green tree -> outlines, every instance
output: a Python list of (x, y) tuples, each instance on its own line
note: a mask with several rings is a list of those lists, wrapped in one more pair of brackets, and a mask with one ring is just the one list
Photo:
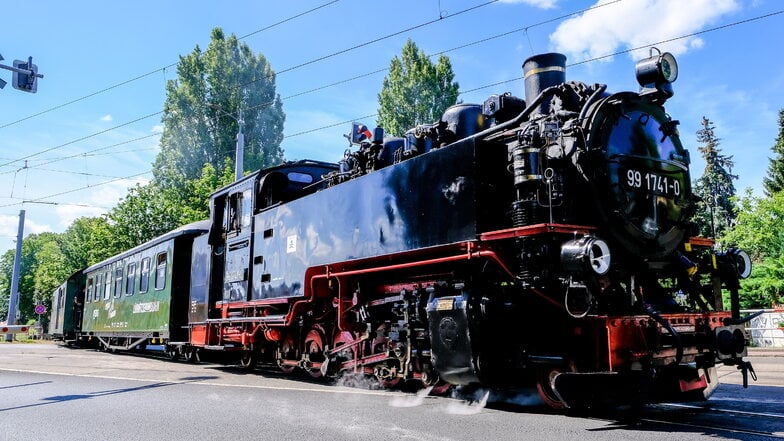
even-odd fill
[(153, 181), (145, 185), (138, 184), (129, 190), (128, 194), (106, 215), (112, 239), (104, 245), (105, 250), (111, 255), (127, 250), (163, 234), (180, 226), (182, 217), (181, 201), (185, 199), (176, 195), (185, 192), (175, 188), (164, 189), (157, 182)]
[(709, 119), (703, 116), (701, 129), (697, 131), (697, 141), (703, 144), (698, 147), (706, 164), (703, 174), (694, 184), (694, 192), (700, 197), (693, 220), (698, 225), (701, 235), (719, 237), (732, 226), (736, 213), (733, 201), (736, 192), (733, 181), (737, 179), (736, 175), (731, 174), (733, 163), (732, 156), (723, 155), (719, 147), (720, 139), (716, 137), (714, 132), (715, 128)]
[(435, 66), (430, 59), (410, 38), (403, 47), (401, 57), (394, 57), (390, 64), (389, 75), (384, 78), (381, 91), (378, 95), (379, 105), (377, 124), (385, 129), (386, 133), (396, 136), (401, 136), (409, 129), (419, 124), (436, 122), (448, 107), (456, 103), (459, 92), (459, 85), (454, 79), (451, 63), (448, 57), (440, 55)]
[(113, 240), (107, 216), (99, 217), (84, 217), (76, 219), (63, 234), (60, 245), (68, 267), (71, 272), (82, 269), (99, 262), (111, 256), (109, 247), (105, 245)]
[[(32, 234), (23, 239), (21, 252), (17, 309), (20, 315), (19, 323), (25, 323), (29, 320), (38, 318), (34, 311), (35, 305), (40, 302), (45, 304), (49, 309), (51, 293), (62, 281), (67, 275), (62, 276), (62, 256), (59, 250), (59, 234), (48, 232), (39, 234)], [(10, 292), (15, 250), (8, 250), (0, 259), (0, 291), (5, 299), (0, 314), (3, 320), (7, 317), (8, 299)], [(41, 281), (37, 280), (38, 276), (42, 277)]]
[(769, 159), (769, 165), (766, 177), (763, 178), (764, 190), (766, 195), (770, 196), (777, 192), (784, 191), (784, 109), (779, 110), (779, 117), (778, 121), (779, 129), (778, 135), (775, 143), (772, 149), (774, 157)]
[(745, 308), (768, 307), (774, 304), (784, 303), (784, 192), (778, 192), (769, 197), (763, 198), (754, 197), (749, 188), (744, 196), (738, 199), (738, 214), (735, 226), (721, 240), (724, 244), (736, 246), (748, 252), (752, 256), (754, 264), (750, 278), (742, 282), (743, 290), (740, 304)]
[(244, 169), (252, 170), (276, 164), (284, 160), (281, 145), (285, 118), (275, 84), (276, 75), (263, 55), (253, 53), (246, 44), (240, 44), (234, 34), (227, 38), (219, 27), (211, 32), (211, 42), (203, 53), (198, 46), (188, 55), (181, 57), (177, 68), (178, 78), (167, 83), (167, 95), (162, 120), (164, 128), (161, 140), (161, 150), (153, 165), (153, 174), (160, 188), (185, 188), (188, 180), (199, 178), (203, 165), (209, 163), (217, 170), (222, 170), (226, 158), (234, 160), (239, 114), (241, 108), (245, 136)]

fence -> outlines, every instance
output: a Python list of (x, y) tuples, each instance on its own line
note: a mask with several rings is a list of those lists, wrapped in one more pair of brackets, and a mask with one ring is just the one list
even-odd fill
[[(752, 346), (757, 347), (784, 347), (784, 309), (770, 309), (764, 311), (764, 313), (748, 322), (745, 328), (751, 333)], [(742, 310), (741, 316), (758, 312), (760, 310)]]

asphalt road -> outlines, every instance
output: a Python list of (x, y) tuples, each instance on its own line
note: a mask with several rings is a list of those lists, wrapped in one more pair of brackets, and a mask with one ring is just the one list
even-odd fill
[(472, 401), (326, 384), (299, 378), (282, 377), (269, 372), (248, 373), (236, 368), (215, 363), (186, 364), (139, 356), (111, 354), (49, 345), (0, 344), (0, 441), (57, 440), (307, 440), (366, 440), (370, 439), (455, 440), (525, 439), (538, 440), (673, 440), (720, 439), (743, 440), (784, 439), (784, 358), (775, 357), (752, 357), (760, 381), (743, 390), (738, 372), (724, 368), (720, 372), (722, 384), (709, 402), (694, 405), (649, 405), (637, 413), (626, 410), (587, 415), (552, 412), (540, 406), (533, 392), (503, 399), (478, 393)]

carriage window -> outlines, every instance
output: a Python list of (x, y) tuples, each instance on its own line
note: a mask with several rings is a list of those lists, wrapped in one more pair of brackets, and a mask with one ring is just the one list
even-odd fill
[(123, 267), (119, 267), (115, 269), (115, 275), (114, 298), (120, 297), (122, 292), (123, 280)]
[(103, 275), (99, 273), (96, 277), (94, 295), (93, 299), (97, 302), (100, 298), (101, 292), (103, 288)]
[(86, 302), (90, 302), (92, 298), (94, 289), (93, 280), (92, 276), (91, 277), (87, 279), (87, 289), (85, 299)]
[(103, 296), (104, 300), (106, 300), (110, 298), (111, 294), (112, 282), (111, 277), (111, 273), (112, 272), (108, 271), (104, 273), (104, 291)]
[(144, 293), (148, 291), (149, 284), (150, 266), (150, 257), (146, 257), (141, 261), (140, 282), (140, 293)]
[(166, 252), (161, 252), (156, 257), (156, 272), (155, 289), (160, 290), (164, 289), (166, 282), (167, 256)]
[(128, 264), (126, 279), (125, 290), (125, 295), (132, 295), (134, 292), (135, 283), (136, 269), (137, 264), (134, 262)]

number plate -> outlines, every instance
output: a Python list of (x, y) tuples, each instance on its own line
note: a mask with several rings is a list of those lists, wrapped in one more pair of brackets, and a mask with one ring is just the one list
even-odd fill
[(649, 171), (630, 168), (622, 172), (621, 181), (627, 189), (639, 191), (643, 191), (672, 198), (679, 197), (682, 191), (680, 181), (674, 177)]

